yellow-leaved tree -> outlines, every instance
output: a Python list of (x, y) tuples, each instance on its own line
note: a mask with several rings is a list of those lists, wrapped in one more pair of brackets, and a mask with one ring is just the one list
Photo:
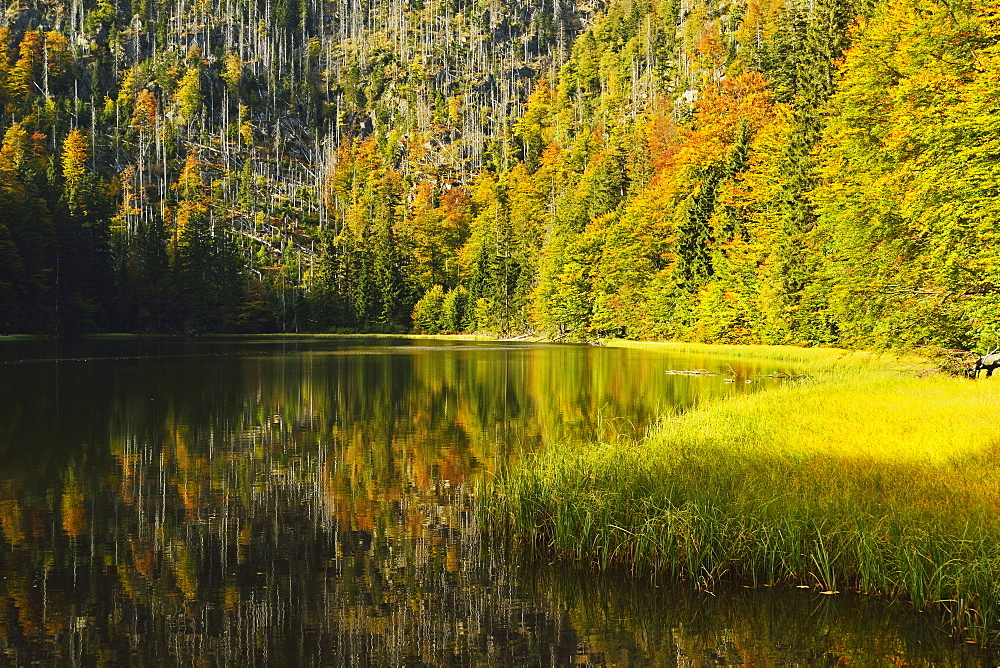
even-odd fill
[(956, 347), (993, 347), (1000, 339), (1000, 309), (994, 296), (1000, 288), (1000, 262), (995, 251), (1000, 238), (1000, 107), (1000, 15), (995, 3), (984, 0), (891, 0), (859, 28), (855, 45), (847, 52), (837, 95), (833, 99), (834, 113), (822, 146), (822, 174), (826, 182), (814, 194), (821, 220), (834, 241), (835, 305), (846, 343), (895, 345), (934, 344)]
[(87, 163), (89, 156), (89, 142), (86, 135), (79, 128), (75, 128), (69, 134), (64, 142), (61, 162), (63, 171), (65, 199), (71, 211), (86, 213), (88, 176)]

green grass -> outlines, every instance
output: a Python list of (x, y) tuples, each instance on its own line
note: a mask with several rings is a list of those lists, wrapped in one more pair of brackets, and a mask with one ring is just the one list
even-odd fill
[(843, 368), (814, 380), (724, 401), (665, 420), (642, 441), (595, 444), (586, 448), (555, 446), (503, 472), (480, 490), (480, 511), (487, 526), (563, 558), (599, 567), (624, 566), (654, 578), (683, 577), (709, 589), (722, 578), (755, 585), (782, 583), (820, 587), (828, 591), (847, 589), (910, 599), (918, 608), (938, 611), (954, 631), (982, 641), (1000, 636), (1000, 381), (973, 381), (934, 374), (923, 378), (877, 366)]
[(891, 353), (877, 353), (866, 351), (854, 351), (836, 348), (791, 346), (711, 344), (682, 342), (647, 342), (618, 339), (602, 339), (599, 344), (610, 347), (656, 350), (686, 355), (710, 355), (732, 360), (764, 360), (790, 363), (804, 366), (812, 370), (874, 365), (885, 367), (928, 369), (932, 367), (926, 359), (912, 355), (899, 355)]

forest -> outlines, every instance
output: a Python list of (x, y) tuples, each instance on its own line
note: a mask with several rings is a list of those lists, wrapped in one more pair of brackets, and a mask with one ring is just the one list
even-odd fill
[(0, 127), (0, 334), (348, 332), (533, 332), (573, 340), (610, 336), (737, 343), (986, 349), (1000, 341), (1000, 260), (995, 255), (1000, 219), (1000, 10), (989, 0), (540, 0), (10, 0), (0, 32)]

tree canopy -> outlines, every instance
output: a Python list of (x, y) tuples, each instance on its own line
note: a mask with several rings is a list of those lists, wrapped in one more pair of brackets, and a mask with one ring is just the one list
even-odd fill
[(85, 0), (73, 11), (56, 11), (39, 2), (12, 5), (0, 38), (8, 47), (0, 59), (0, 131), (0, 332), (410, 331), (545, 331), (576, 339), (608, 334), (732, 342), (989, 348), (1000, 340), (1000, 310), (994, 305), (1000, 268), (992, 250), (998, 231), (1000, 12), (985, 0), (829, 0), (719, 3), (712, 0), (610, 0), (599, 7), (574, 2), (498, 3), (306, 0), (302, 2)]

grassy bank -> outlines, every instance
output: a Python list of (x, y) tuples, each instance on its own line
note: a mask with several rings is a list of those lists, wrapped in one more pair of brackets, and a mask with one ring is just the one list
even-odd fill
[(909, 598), (919, 608), (939, 610), (954, 631), (979, 639), (997, 639), (1000, 625), (1000, 381), (968, 380), (937, 375), (921, 378), (881, 366), (845, 367), (820, 379), (720, 402), (666, 421), (640, 443), (597, 444), (584, 449), (555, 446), (497, 477), (481, 491), (481, 511), (487, 525), (566, 558), (597, 566), (624, 565), (645, 576), (690, 578), (708, 588), (723, 578), (755, 585), (782, 583), (816, 586), (830, 592), (850, 588), (874, 594)]
[(927, 359), (914, 355), (900, 355), (892, 353), (878, 353), (867, 351), (855, 351), (837, 348), (790, 346), (712, 344), (685, 342), (650, 342), (621, 339), (602, 339), (599, 344), (609, 347), (627, 348), (668, 352), (686, 355), (708, 355), (733, 360), (758, 360), (790, 363), (807, 367), (811, 372), (859, 366), (878, 366), (883, 368), (910, 369), (932, 368)]

